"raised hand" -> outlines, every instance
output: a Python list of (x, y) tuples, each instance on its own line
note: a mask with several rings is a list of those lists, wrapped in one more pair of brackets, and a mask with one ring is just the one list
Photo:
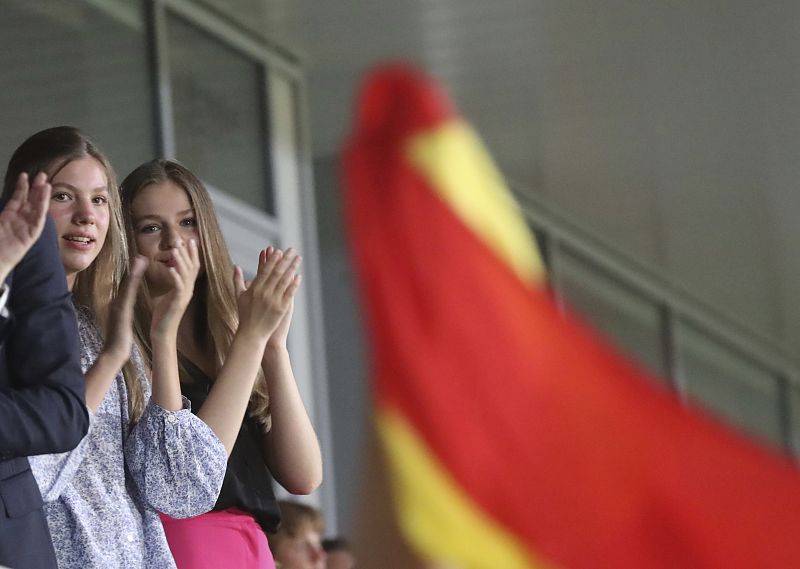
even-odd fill
[[(245, 285), (241, 270), (237, 266), (234, 277), (235, 285), (239, 295), (239, 330), (244, 333), (251, 333), (265, 341), (277, 333), (282, 336), (284, 345), (290, 322), (294, 295), (300, 284), (301, 277), (296, 274), (302, 259), (292, 248), (284, 252), (270, 247), (260, 253), (257, 274), (249, 286)], [(274, 341), (281, 342), (280, 336)]]
[(117, 296), (113, 301), (110, 307), (103, 350), (103, 354), (109, 357), (121, 367), (130, 356), (133, 342), (132, 324), (133, 318), (133, 309), (138, 291), (147, 263), (147, 259), (138, 255), (133, 261), (130, 271)]
[(105, 328), (105, 342), (102, 350), (91, 367), (85, 374), (86, 382), (86, 403), (93, 410), (97, 410), (102, 403), (109, 388), (117, 374), (131, 355), (133, 340), (133, 310), (137, 294), (147, 263), (147, 259), (143, 257), (136, 257), (133, 262), (128, 276), (111, 304)]
[(22, 173), (18, 177), (14, 192), (4, 208), (0, 214), (0, 282), (4, 281), (11, 271), (40, 236), (45, 223), (51, 192), (51, 187), (47, 180), (46, 174), (39, 172), (30, 185), (27, 173)]
[(169, 267), (173, 281), (173, 286), (168, 293), (158, 298), (153, 308), (151, 327), (151, 338), (167, 334), (176, 334), (182, 317), (192, 297), (195, 282), (201, 266), (197, 242), (192, 238), (187, 246), (182, 242), (177, 246), (171, 249), (174, 266)]
[[(292, 293), (292, 298), (290, 301), (289, 306), (275, 330), (270, 336), (267, 345), (268, 347), (281, 348), (287, 348), (288, 334), (293, 314), (294, 306), (294, 293), (297, 289), (296, 288)], [(300, 282), (300, 274), (296, 277), (298, 286)]]

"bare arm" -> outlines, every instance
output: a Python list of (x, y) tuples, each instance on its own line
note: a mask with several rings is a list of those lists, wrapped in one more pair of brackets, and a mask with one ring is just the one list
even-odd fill
[(309, 494), (321, 484), (323, 473), (321, 453), (318, 440), (300, 395), (292, 369), (286, 343), (293, 310), (292, 304), (267, 344), (262, 361), (262, 368), (267, 379), (269, 390), (272, 428), (263, 438), (266, 459), (271, 472), (276, 480), (288, 491), (293, 494)]
[(240, 330), (235, 336), (224, 364), (215, 380), (206, 400), (196, 414), (210, 427), (221, 440), (229, 456), (232, 451), (243, 420), (254, 384), (256, 375), (266, 340), (255, 335), (244, 333)]
[(239, 326), (225, 361), (203, 405), (198, 411), (198, 416), (208, 424), (223, 443), (229, 455), (233, 448), (244, 417), (267, 341), (286, 313), (299, 282), (294, 278), (300, 258), (290, 252), (274, 251), (270, 248), (260, 254), (258, 273), (249, 288), (245, 287), (241, 272), (238, 268), (234, 277), (239, 294)]
[(194, 284), (200, 268), (199, 251), (195, 240), (190, 240), (188, 248), (182, 244), (173, 248), (172, 253), (176, 263), (175, 267), (170, 269), (173, 279), (173, 288), (159, 299), (154, 307), (150, 335), (152, 347), (152, 391), (151, 400), (165, 410), (176, 411), (183, 407), (180, 384), (177, 355), (177, 335), (180, 322), (192, 296)]

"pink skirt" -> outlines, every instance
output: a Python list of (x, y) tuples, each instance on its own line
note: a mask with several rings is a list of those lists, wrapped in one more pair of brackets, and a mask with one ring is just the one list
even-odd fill
[(176, 519), (160, 514), (169, 546), (179, 569), (275, 569), (275, 565), (265, 533), (252, 516), (238, 509), (232, 508), (222, 511), (213, 511), (196, 517), (185, 519)]

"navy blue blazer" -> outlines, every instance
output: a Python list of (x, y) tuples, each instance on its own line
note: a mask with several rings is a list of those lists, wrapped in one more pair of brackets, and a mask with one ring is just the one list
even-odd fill
[(16, 567), (55, 567), (50, 539), (42, 509), (42, 499), (25, 456), (64, 452), (75, 447), (88, 431), (89, 419), (85, 398), (85, 383), (80, 364), (80, 343), (75, 314), (58, 251), (55, 229), (52, 220), (48, 218), (43, 234), (12, 272), (7, 281), (11, 288), (7, 308), (10, 314), (8, 318), (0, 317), (0, 487), (0, 564)]

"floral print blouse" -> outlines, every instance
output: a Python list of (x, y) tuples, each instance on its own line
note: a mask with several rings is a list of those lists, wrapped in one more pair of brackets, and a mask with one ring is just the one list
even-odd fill
[[(140, 420), (131, 429), (126, 385), (122, 373), (118, 373), (103, 401), (92, 417), (88, 434), (74, 450), (61, 454), (31, 457), (30, 462), (45, 502), (45, 510), (60, 569), (176, 568), (157, 512), (177, 518), (192, 517), (213, 509), (226, 471), (227, 455), (222, 443), (204, 422), (190, 412), (188, 400), (184, 399), (184, 409), (170, 412), (149, 401), (151, 388), (139, 354), (135, 350), (132, 359), (148, 402)], [(91, 367), (103, 347), (102, 337), (90, 311), (78, 306), (77, 312), (81, 342), (81, 362), (84, 373)]]

